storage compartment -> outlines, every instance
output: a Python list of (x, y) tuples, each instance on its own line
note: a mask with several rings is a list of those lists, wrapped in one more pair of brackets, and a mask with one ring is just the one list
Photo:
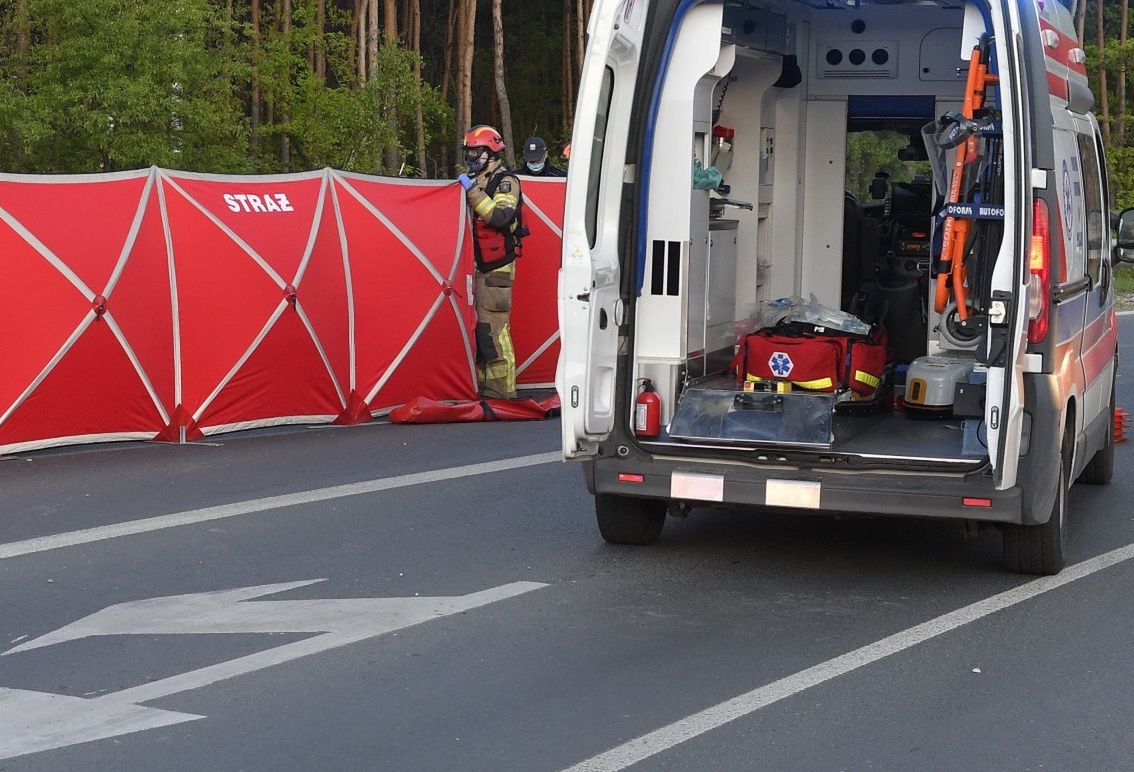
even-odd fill
[[(979, 383), (987, 404), (998, 402), (1000, 384), (983, 383), (991, 276), (999, 260), (1013, 260), (1003, 238), (1003, 213), (1015, 194), (1003, 160), (1012, 137), (994, 78), (982, 86), (979, 99), (965, 99), (976, 81), (968, 76), (975, 46), (993, 73), (997, 51), (989, 15), (963, 3), (799, 0), (729, 0), (695, 6), (685, 14), (675, 34), (654, 120), (648, 189), (642, 189), (647, 238), (633, 313), (633, 379), (650, 378), (661, 397), (662, 433), (647, 445), (694, 453), (748, 447), (761, 454), (771, 449), (971, 465), (987, 455), (982, 418), (943, 410), (915, 414), (904, 408), (905, 373), (911, 364), (931, 354), (962, 361), (962, 387)], [(786, 297), (854, 315), (888, 341), (885, 354), (851, 362), (851, 348), (833, 352), (842, 368), (867, 374), (858, 382), (843, 377), (825, 396), (743, 384), (776, 379), (774, 371), (751, 379), (735, 370), (739, 342), (761, 326), (761, 304)], [(987, 204), (985, 217), (963, 215), (950, 203)], [(951, 185), (961, 158), (959, 183)]]

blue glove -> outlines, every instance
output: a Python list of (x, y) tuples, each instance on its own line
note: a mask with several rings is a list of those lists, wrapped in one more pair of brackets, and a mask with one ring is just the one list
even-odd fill
[(463, 173), (459, 175), (458, 180), (465, 191), (471, 190), (475, 185), (474, 181), (466, 174)]

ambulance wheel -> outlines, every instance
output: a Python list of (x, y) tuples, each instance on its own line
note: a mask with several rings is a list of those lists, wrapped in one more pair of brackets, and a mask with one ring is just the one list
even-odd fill
[(637, 498), (598, 493), (595, 497), (595, 506), (598, 526), (602, 536), (607, 543), (627, 545), (649, 545), (655, 542), (661, 533), (667, 514), (667, 502), (663, 500)]
[(1055, 575), (1064, 567), (1067, 535), (1066, 505), (1068, 482), (1069, 459), (1062, 453), (1059, 466), (1059, 481), (1052, 513), (1048, 521), (1041, 525), (1005, 525), (1003, 532), (1003, 561), (1005, 569), (1017, 573), (1039, 575)]
[(1109, 483), (1113, 474), (1114, 455), (1115, 410), (1116, 406), (1115, 385), (1112, 381), (1112, 394), (1109, 409), (1109, 415), (1104, 446), (1097, 451), (1079, 476), (1078, 481), (1089, 485), (1104, 485)]

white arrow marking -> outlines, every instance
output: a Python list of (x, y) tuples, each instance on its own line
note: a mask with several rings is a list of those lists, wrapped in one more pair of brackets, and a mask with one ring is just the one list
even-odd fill
[(87, 699), (39, 692), (0, 688), (0, 760), (7, 758), (205, 718), (199, 715), (169, 711), (110, 701), (105, 698)]
[(92, 699), (0, 688), (0, 759), (27, 754), (203, 718), (198, 715), (143, 707), (138, 704), (203, 686), (504, 599), (546, 586), (536, 582), (517, 582), (462, 596), (446, 597), (382, 598), (247, 602), (251, 599), (309, 585), (321, 579), (128, 602), (110, 607), (4, 652), (5, 656), (63, 642), (99, 635), (298, 632), (323, 632), (317, 636)]

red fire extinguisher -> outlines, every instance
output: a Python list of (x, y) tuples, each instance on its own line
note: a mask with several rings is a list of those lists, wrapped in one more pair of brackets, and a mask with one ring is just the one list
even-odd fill
[(643, 437), (657, 437), (660, 431), (660, 398), (656, 392), (651, 380), (647, 378), (642, 378), (642, 389), (636, 400), (635, 413), (635, 435)]

